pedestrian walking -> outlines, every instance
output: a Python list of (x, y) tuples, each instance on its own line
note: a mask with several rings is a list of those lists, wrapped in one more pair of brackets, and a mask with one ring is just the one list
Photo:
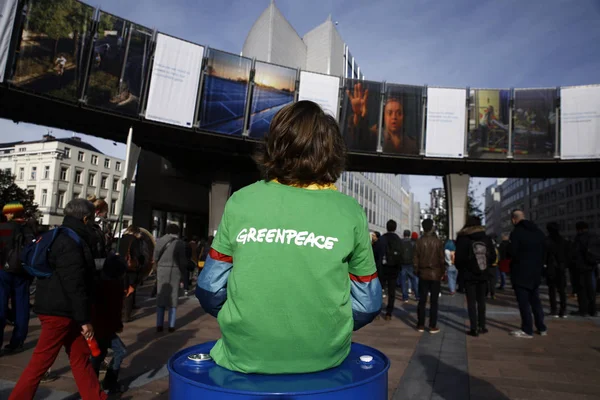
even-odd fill
[[(550, 315), (555, 318), (566, 318), (566, 309), (567, 305), (566, 290), (566, 274), (567, 266), (572, 257), (571, 252), (571, 243), (560, 235), (560, 229), (559, 224), (555, 222), (551, 222), (546, 225), (548, 233), (545, 244), (546, 251), (545, 260), (545, 270), (546, 280), (549, 290), (550, 308)], [(557, 304), (557, 293), (559, 298), (559, 304)]]
[(79, 244), (65, 232), (59, 233), (52, 245), (48, 254), (48, 261), (54, 273), (48, 278), (38, 280), (36, 293), (35, 310), (41, 323), (41, 333), (31, 359), (10, 395), (9, 400), (29, 400), (33, 399), (42, 378), (54, 362), (61, 348), (65, 348), (79, 392), (83, 400), (107, 399), (107, 395), (103, 392), (90, 360), (91, 353), (86, 340), (91, 340), (94, 336), (94, 330), (91, 324), (91, 305), (93, 301), (93, 287), (95, 267), (91, 249), (94, 234), (90, 226), (94, 219), (94, 205), (85, 199), (74, 199), (67, 204), (64, 211), (65, 215), (62, 226), (75, 232), (80, 240)]
[(576, 314), (583, 316), (589, 315), (593, 317), (597, 316), (596, 301), (595, 275), (598, 264), (600, 264), (600, 238), (596, 235), (589, 232), (589, 227), (586, 222), (580, 221), (576, 223), (577, 234), (574, 244), (574, 261), (579, 279), (578, 304), (579, 308)]
[(394, 309), (398, 276), (401, 267), (403, 247), (401, 238), (395, 232), (397, 228), (397, 223), (393, 220), (389, 220), (386, 225), (387, 232), (377, 241), (378, 248), (382, 259), (377, 261), (381, 263), (381, 271), (384, 277), (385, 287), (387, 287), (387, 302), (385, 320), (391, 320), (392, 313)]

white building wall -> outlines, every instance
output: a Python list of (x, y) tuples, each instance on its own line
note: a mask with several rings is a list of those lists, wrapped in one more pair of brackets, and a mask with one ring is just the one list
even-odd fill
[(332, 26), (331, 58), (330, 63), (330, 74), (337, 76), (344, 76), (344, 66), (345, 62), (344, 55), (345, 44), (341, 36), (335, 26)]
[(272, 3), (261, 15), (253, 25), (248, 35), (244, 44), (242, 54), (247, 57), (255, 57), (257, 60), (269, 62), (293, 68), (299, 68), (304, 69), (306, 66), (306, 45), (291, 25), (281, 13), (274, 3)]
[[(121, 176), (125, 161), (83, 148), (76, 147), (76, 143), (65, 143), (54, 140), (14, 145), (11, 152), (7, 148), (0, 150), (0, 168), (5, 169), (9, 168), (16, 177), (15, 184), (24, 189), (33, 191), (35, 200), (42, 215), (42, 225), (57, 225), (61, 223), (64, 209), (67, 203), (74, 198), (79, 197), (85, 198), (90, 195), (94, 195), (98, 198), (104, 199), (109, 204), (109, 219), (116, 221), (122, 203)], [(90, 172), (95, 175), (94, 184), (90, 185)], [(83, 161), (79, 161), (79, 152), (83, 152)], [(77, 172), (81, 173), (81, 180), (77, 181)], [(102, 186), (102, 177), (106, 177), (105, 186)], [(108, 167), (105, 167), (105, 159), (109, 160)], [(112, 186), (117, 180), (116, 191)], [(94, 155), (97, 164), (92, 163)], [(46, 177), (46, 167), (50, 168)], [(35, 177), (31, 174), (35, 167)]]
[[(333, 28), (332, 22), (328, 20), (323, 23), (304, 35), (303, 40), (307, 47), (306, 65), (306, 69), (310, 71), (326, 74), (330, 74), (330, 63), (332, 51), (331, 46), (332, 41), (331, 37)], [(340, 52), (340, 59), (344, 55)]]

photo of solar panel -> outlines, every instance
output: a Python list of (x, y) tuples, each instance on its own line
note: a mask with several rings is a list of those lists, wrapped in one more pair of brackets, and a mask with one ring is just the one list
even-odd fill
[(250, 59), (224, 52), (210, 49), (201, 103), (200, 118), (200, 128), (209, 131), (231, 135), (241, 135), (243, 128), (244, 111), (247, 99), (247, 90), (252, 61)]
[(294, 96), (297, 70), (257, 61), (255, 65), (254, 85), (252, 99), (251, 115), (249, 133), (250, 137), (257, 138), (261, 138), (268, 133), (270, 123), (274, 115), (285, 106), (293, 102)]

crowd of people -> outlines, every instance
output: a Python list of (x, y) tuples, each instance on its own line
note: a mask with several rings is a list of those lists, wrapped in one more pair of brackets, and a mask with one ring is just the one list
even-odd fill
[[(65, 206), (63, 224), (57, 227), (45, 260), (52, 271), (50, 277), (37, 277), (33, 310), (41, 322), (41, 332), (31, 359), (11, 394), (11, 399), (32, 399), (41, 381), (52, 381), (51, 367), (63, 346), (67, 352), (75, 380), (83, 399), (104, 399), (109, 394), (122, 392), (125, 388), (119, 382), (120, 368), (128, 350), (118, 335), (123, 331), (124, 323), (132, 320), (137, 288), (150, 273), (156, 273), (157, 321), (157, 332), (162, 332), (165, 307), (169, 309), (169, 332), (175, 329), (176, 307), (180, 289), (189, 290), (190, 282), (207, 251), (196, 237), (188, 243), (179, 237), (179, 227), (173, 224), (167, 226), (167, 234), (156, 242), (145, 229), (130, 225), (119, 235), (115, 235), (107, 218), (108, 206), (106, 201), (92, 197), (86, 199), (74, 199)], [(7, 323), (14, 325), (11, 340), (0, 352), (0, 356), (7, 356), (23, 351), (29, 328), (31, 294), (30, 289), (35, 277), (24, 267), (23, 256), (29, 246), (38, 246), (42, 236), (53, 232), (41, 232), (34, 218), (26, 218), (24, 206), (16, 202), (4, 205), (2, 212), (4, 221), (0, 226), (0, 346)], [(109, 363), (104, 362), (110, 348), (113, 352)], [(105, 369), (104, 379), (100, 382), (100, 370)]]
[[(430, 310), (429, 331), (434, 334), (440, 331), (436, 324), (441, 281), (447, 279), (449, 293), (452, 297), (458, 291), (466, 294), (470, 326), (468, 334), (475, 337), (489, 332), (486, 326), (486, 298), (495, 299), (497, 290), (504, 291), (509, 274), (522, 320), (521, 329), (511, 332), (512, 336), (519, 338), (533, 338), (533, 324), (541, 336), (547, 335), (547, 328), (544, 322), (545, 315), (540, 298), (540, 288), (544, 280), (548, 286), (550, 309), (547, 315), (553, 318), (567, 318), (567, 271), (570, 276), (573, 297), (578, 298), (578, 309), (570, 314), (577, 316), (597, 317), (596, 298), (598, 274), (600, 267), (600, 240), (598, 236), (590, 232), (587, 224), (581, 221), (576, 224), (577, 236), (573, 242), (561, 237), (558, 223), (550, 223), (546, 226), (547, 236), (520, 210), (514, 210), (511, 217), (514, 228), (510, 234), (503, 234), (501, 244), (496, 244), (492, 237), (488, 236), (480, 218), (476, 216), (470, 216), (462, 230), (458, 232), (456, 240), (448, 240), (444, 245), (433, 231), (433, 221), (429, 219), (422, 222), (424, 233), (419, 239), (418, 234), (404, 231), (402, 241), (395, 232), (398, 224), (392, 220), (387, 222), (387, 234), (379, 235), (376, 231), (372, 235), (373, 251), (382, 284), (387, 290), (387, 305), (384, 319), (391, 320), (394, 307), (397, 285), (401, 287), (403, 301), (407, 301), (410, 291), (407, 285), (412, 284), (418, 306), (418, 317), (417, 330), (424, 331), (425, 313), (427, 298), (430, 294)], [(500, 278), (500, 287), (496, 286)]]

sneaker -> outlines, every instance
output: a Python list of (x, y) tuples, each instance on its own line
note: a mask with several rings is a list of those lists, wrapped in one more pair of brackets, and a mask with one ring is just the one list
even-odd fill
[(404, 303), (408, 303), (409, 301), (409, 299), (404, 299), (403, 301)]
[(388, 296), (385, 294), (383, 294), (383, 298), (386, 298)]
[(550, 313), (550, 316), (553, 318), (559, 318), (559, 317), (558, 313)]
[(546, 330), (544, 331), (542, 331), (538, 332), (540, 336), (546, 336), (548, 335), (548, 331)]
[(565, 314), (562, 314), (558, 316), (563, 319), (567, 319), (569, 317)]
[(472, 329), (468, 332), (468, 336), (469, 335), (473, 337), (477, 337), (479, 336), (479, 332), (477, 330), (473, 329)]
[(169, 327), (168, 330), (169, 333), (173, 333), (175, 330), (175, 328), (173, 327)]
[(157, 326), (156, 328), (156, 332), (158, 333), (162, 333), (164, 329), (164, 327), (162, 326)]
[(417, 331), (420, 332), (424, 332), (425, 330), (424, 326), (417, 326)]
[(486, 334), (490, 331), (486, 328), (480, 328), (479, 331), (480, 334)]
[(510, 336), (512, 336), (516, 338), (531, 339), (533, 338), (533, 335), (530, 335), (521, 330), (517, 330), (510, 332)]
[(432, 334), (436, 334), (440, 332), (440, 329), (436, 327), (432, 327), (434, 328), (429, 328), (429, 333)]
[(23, 344), (13, 345), (15, 344), (9, 344), (4, 347), (4, 354), (15, 354), (23, 351), (24, 349)]
[(386, 321), (390, 321), (392, 318), (391, 314), (387, 313), (384, 318)]

